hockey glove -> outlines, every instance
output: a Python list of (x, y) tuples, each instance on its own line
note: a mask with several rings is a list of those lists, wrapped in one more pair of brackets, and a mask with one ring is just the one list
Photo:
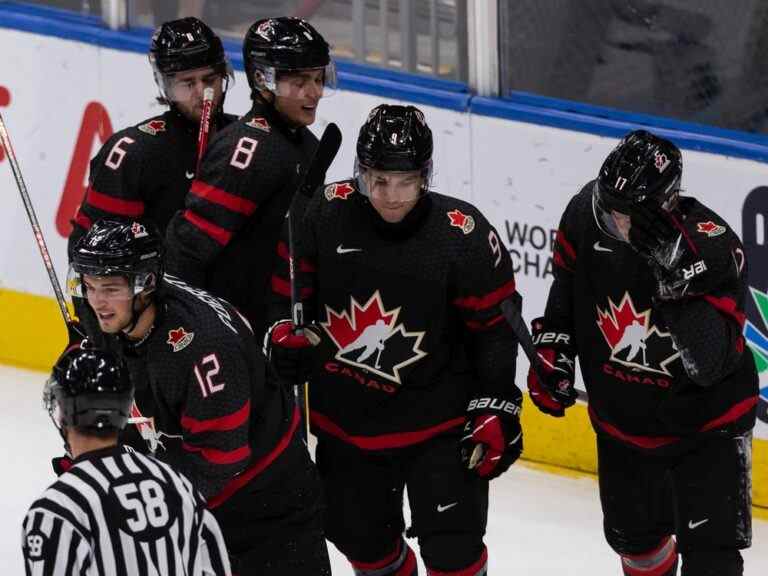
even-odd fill
[(575, 379), (575, 349), (572, 342), (572, 336), (566, 332), (545, 328), (545, 319), (541, 317), (532, 321), (532, 338), (539, 360), (538, 364), (539, 372), (545, 381), (541, 382), (533, 368), (529, 369), (527, 382), (530, 397), (534, 404), (543, 412), (556, 417), (564, 417), (565, 409), (573, 405), (577, 398), (577, 393), (574, 387)]
[(655, 203), (647, 201), (638, 206), (631, 215), (630, 244), (648, 260), (657, 283), (655, 298), (661, 301), (674, 301), (689, 297), (707, 294), (731, 277), (737, 277), (743, 262), (743, 255), (740, 262), (734, 251), (725, 225), (710, 220), (703, 222), (693, 216), (685, 217), (679, 212), (668, 212)]
[(274, 324), (267, 333), (265, 340), (265, 353), (271, 366), (278, 378), (292, 384), (299, 384), (305, 382), (311, 370), (312, 362), (312, 350), (320, 341), (320, 335), (318, 329), (313, 326), (304, 326), (299, 333), (291, 320), (281, 320)]
[(467, 411), (467, 421), (460, 444), (462, 461), (468, 470), (473, 470), (480, 478), (492, 479), (504, 473), (519, 457), (523, 449), (522, 431), (519, 418), (521, 407), (521, 396), (513, 400), (485, 397), (475, 398), (469, 403)]

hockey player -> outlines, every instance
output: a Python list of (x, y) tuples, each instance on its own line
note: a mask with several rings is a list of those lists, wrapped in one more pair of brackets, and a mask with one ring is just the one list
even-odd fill
[[(275, 323), (266, 338), (273, 366), (284, 379), (302, 378), (306, 360), (314, 355), (310, 397), (312, 430), (319, 436), (316, 457), (327, 495), (326, 536), (346, 555), (358, 575), (416, 575), (416, 558), (404, 539), (403, 490), (407, 486), (413, 525), (409, 532), (417, 536), (429, 575), (486, 575), (488, 554), (483, 541), (487, 517), (489, 480), (505, 472), (522, 452), (522, 436), (519, 418), (521, 393), (514, 384), (517, 341), (500, 313), (500, 302), (517, 299), (511, 261), (495, 230), (477, 209), (465, 202), (429, 191), (433, 148), (432, 135), (421, 111), (413, 107), (382, 105), (373, 110), (359, 132), (355, 178), (329, 185), (310, 201), (298, 230), (300, 285), (319, 321), (298, 334), (289, 319)], [(290, 306), (279, 287), (288, 281), (286, 259), (272, 284), (277, 288), (274, 318), (288, 318)], [(312, 349), (310, 331), (321, 341)], [(277, 250), (285, 257), (285, 245)]]
[(301, 416), (285, 388), (266, 380), (264, 360), (243, 317), (228, 303), (163, 273), (161, 238), (153, 228), (138, 221), (107, 219), (96, 222), (74, 248), (68, 285), (86, 299), (97, 317), (101, 329), (125, 358), (137, 389), (135, 413), (142, 433), (157, 457), (184, 472), (202, 493), (221, 526), (232, 559), (234, 572), (273, 575), (316, 575), (329, 573), (327, 551), (322, 529), (320, 482), (297, 429)]
[(223, 112), (223, 104), (227, 89), (234, 77), (219, 38), (203, 21), (190, 17), (163, 23), (152, 37), (149, 58), (160, 94), (158, 100), (170, 108), (164, 113), (113, 134), (102, 147), (90, 165), (90, 182), (83, 202), (76, 215), (69, 243), (70, 249), (97, 219), (110, 216), (143, 217), (153, 222), (163, 233), (174, 213), (182, 208), (196, 170), (199, 127), (203, 102), (203, 89), (213, 87), (214, 95), (210, 134), (233, 122), (236, 118)]
[[(205, 87), (213, 88), (213, 110), (210, 126), (211, 134), (237, 119), (223, 112), (223, 104), (227, 89), (234, 77), (219, 37), (202, 21), (192, 17), (163, 23), (152, 37), (149, 58), (160, 94), (159, 101), (170, 108), (164, 113), (113, 134), (91, 161), (89, 183), (84, 199), (76, 214), (69, 240), (69, 251), (97, 219), (111, 216), (142, 217), (151, 221), (163, 232), (174, 213), (182, 207), (195, 174), (198, 151), (198, 135)], [(103, 346), (96, 322), (82, 301), (76, 298), (73, 302), (80, 320), (92, 340)]]
[(77, 346), (65, 352), (56, 363), (44, 391), (44, 404), (74, 460), (73, 465), (32, 504), (23, 523), (22, 547), (27, 575), (54, 574), (73, 576), (84, 574), (109, 574), (115, 576), (150, 574), (227, 575), (231, 573), (226, 549), (218, 524), (205, 505), (205, 501), (188, 479), (166, 464), (118, 445), (117, 437), (128, 421), (134, 390), (125, 367), (110, 352)]
[(326, 88), (335, 86), (335, 70), (326, 41), (311, 25), (301, 19), (283, 17), (259, 20), (250, 27), (244, 39), (243, 57), (253, 102), (251, 110), (211, 144), (201, 170), (187, 198), (185, 210), (176, 215), (168, 229), (168, 270), (193, 285), (202, 287), (234, 304), (249, 319), (256, 335), (261, 338), (264, 330), (265, 298), (269, 293), (269, 283), (275, 249), (283, 222), (300, 178), (317, 146), (317, 140), (307, 127), (315, 121), (318, 104)]
[(606, 540), (621, 558), (624, 574), (632, 576), (663, 576), (675, 574), (680, 554), (683, 576), (742, 575), (741, 549), (751, 545), (750, 476), (751, 437), (757, 400), (757, 376), (753, 359), (742, 338), (747, 266), (739, 239), (724, 220), (693, 198), (680, 195), (683, 156), (672, 142), (641, 130), (629, 133), (607, 157), (596, 180), (589, 182), (569, 203), (561, 219), (554, 250), (555, 274), (544, 316), (533, 321), (533, 333), (545, 382), (540, 382), (532, 371), (527, 378), (531, 397), (541, 410), (559, 417), (574, 401), (574, 361), (578, 357), (589, 398), (589, 414), (597, 436), (599, 482)]

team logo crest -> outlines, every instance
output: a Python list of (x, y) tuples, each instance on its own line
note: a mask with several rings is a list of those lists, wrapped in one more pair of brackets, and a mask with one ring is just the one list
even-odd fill
[(680, 354), (669, 333), (660, 330), (650, 322), (651, 309), (637, 313), (630, 294), (626, 292), (618, 307), (608, 298), (608, 310), (602, 310), (597, 306), (597, 324), (611, 350), (610, 360), (636, 370), (672, 376), (667, 366), (681, 355)]
[(255, 117), (246, 122), (246, 126), (248, 126), (260, 130), (267, 133), (271, 133), (271, 129), (266, 119), (262, 117)]
[(192, 341), (194, 337), (194, 332), (188, 332), (182, 327), (169, 330), (167, 343), (172, 346), (174, 352), (179, 352), (188, 346)]
[(398, 323), (398, 318), (401, 308), (386, 311), (378, 289), (362, 307), (352, 296), (349, 310), (337, 312), (326, 306), (326, 321), (320, 324), (338, 349), (335, 358), (340, 362), (366, 370), (397, 384), (401, 384), (401, 369), (418, 361), (428, 354), (419, 348), (425, 332), (409, 332), (402, 323)]
[(133, 222), (131, 227), (131, 231), (135, 239), (136, 238), (140, 238), (148, 236), (147, 230), (146, 230), (145, 226), (137, 222)]
[(656, 151), (654, 154), (654, 160), (655, 166), (659, 173), (663, 173), (671, 163), (666, 154)]
[(724, 233), (726, 230), (725, 226), (719, 225), (711, 221), (697, 223), (697, 231), (706, 235), (711, 238), (716, 237)]
[(327, 200), (331, 201), (336, 198), (343, 200), (346, 200), (355, 190), (351, 183), (347, 182), (337, 183), (331, 184), (325, 187), (324, 194)]
[(473, 217), (469, 215), (466, 215), (457, 209), (447, 212), (447, 214), (451, 226), (459, 228), (466, 235), (472, 232), (475, 227), (475, 222)]
[(152, 120), (148, 122), (137, 127), (139, 130), (144, 132), (153, 136), (157, 135), (158, 133), (166, 130), (166, 125), (165, 121), (161, 120)]

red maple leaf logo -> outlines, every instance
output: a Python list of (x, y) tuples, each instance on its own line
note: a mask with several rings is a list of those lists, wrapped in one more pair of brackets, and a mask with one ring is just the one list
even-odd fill
[(461, 229), (465, 234), (469, 234), (475, 227), (475, 222), (472, 216), (464, 214), (459, 209), (455, 209), (446, 213), (447, 215), (451, 226)]
[(382, 320), (388, 327), (393, 328), (400, 308), (386, 313), (377, 291), (362, 307), (352, 297), (351, 319), (345, 309), (340, 314), (326, 306), (327, 322), (323, 323), (323, 327), (339, 348), (343, 349), (356, 340), (368, 326), (375, 325), (377, 321)]
[(165, 121), (161, 120), (152, 120), (140, 126), (139, 125), (139, 130), (152, 135), (156, 135), (158, 132), (165, 131)]
[(714, 237), (719, 235), (725, 232), (726, 228), (711, 221), (697, 223), (697, 231), (705, 234), (709, 237)]
[(609, 310), (603, 311), (597, 306), (598, 319), (597, 324), (612, 351), (620, 341), (626, 328), (636, 322), (648, 329), (650, 310), (640, 313), (635, 310), (631, 298), (626, 292), (618, 308), (609, 298)]
[(324, 192), (326, 199), (330, 201), (336, 198), (343, 200), (346, 200), (349, 195), (356, 191), (350, 182), (333, 183), (326, 187)]
[(187, 333), (183, 327), (180, 327), (176, 329), (172, 329), (169, 331), (167, 343), (175, 346), (176, 345), (183, 340)]
[(268, 133), (271, 132), (270, 126), (265, 118), (261, 117), (255, 117), (246, 123), (246, 125), (263, 131)]

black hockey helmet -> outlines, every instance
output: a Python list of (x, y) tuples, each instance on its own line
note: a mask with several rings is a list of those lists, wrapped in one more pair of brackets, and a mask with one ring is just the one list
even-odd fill
[(44, 405), (58, 428), (71, 427), (89, 431), (118, 431), (124, 428), (128, 420), (134, 396), (134, 388), (130, 380), (127, 368), (114, 354), (108, 351), (79, 345), (71, 348), (63, 353), (54, 366), (45, 386), (43, 395)]
[(224, 92), (234, 81), (234, 74), (225, 54), (221, 39), (202, 21), (192, 16), (166, 22), (157, 28), (152, 37), (149, 53), (149, 59), (153, 69), (155, 80), (163, 95), (165, 102), (173, 101), (170, 83), (174, 75), (180, 72), (207, 67), (211, 67), (225, 78)]
[(163, 255), (162, 238), (154, 225), (146, 221), (112, 217), (102, 219), (94, 223), (85, 235), (80, 238), (73, 249), (68, 280), (68, 288), (71, 294), (80, 297), (86, 297), (82, 280), (83, 275), (100, 276), (125, 276), (133, 287), (132, 294), (137, 294), (155, 289), (160, 281), (163, 271)]
[(593, 190), (593, 208), (598, 225), (614, 237), (613, 221), (610, 215), (613, 210), (630, 216), (633, 205), (648, 201), (654, 201), (667, 210), (673, 209), (677, 204), (682, 176), (682, 156), (678, 147), (670, 141), (643, 130), (637, 130), (627, 134), (608, 156), (602, 166)]
[(209, 66), (214, 68), (219, 67), (223, 72), (226, 68), (227, 60), (221, 40), (205, 23), (195, 17), (189, 17), (166, 22), (158, 27), (152, 37), (149, 54), (154, 69), (161, 74), (165, 75)]
[(319, 32), (311, 24), (300, 18), (290, 17), (263, 18), (253, 23), (245, 35), (243, 46), (243, 57), (246, 75), (250, 86), (253, 90), (266, 89), (276, 92), (277, 72), (324, 68), (325, 72), (324, 82), (327, 87), (334, 88), (336, 80), (333, 62), (330, 56), (330, 46)]
[(424, 189), (428, 188), (431, 176), (433, 144), (432, 133), (425, 120), (423, 113), (415, 107), (383, 104), (373, 109), (360, 130), (356, 147), (357, 153), (355, 171), (357, 176), (367, 169), (402, 172), (420, 170), (424, 179)]

